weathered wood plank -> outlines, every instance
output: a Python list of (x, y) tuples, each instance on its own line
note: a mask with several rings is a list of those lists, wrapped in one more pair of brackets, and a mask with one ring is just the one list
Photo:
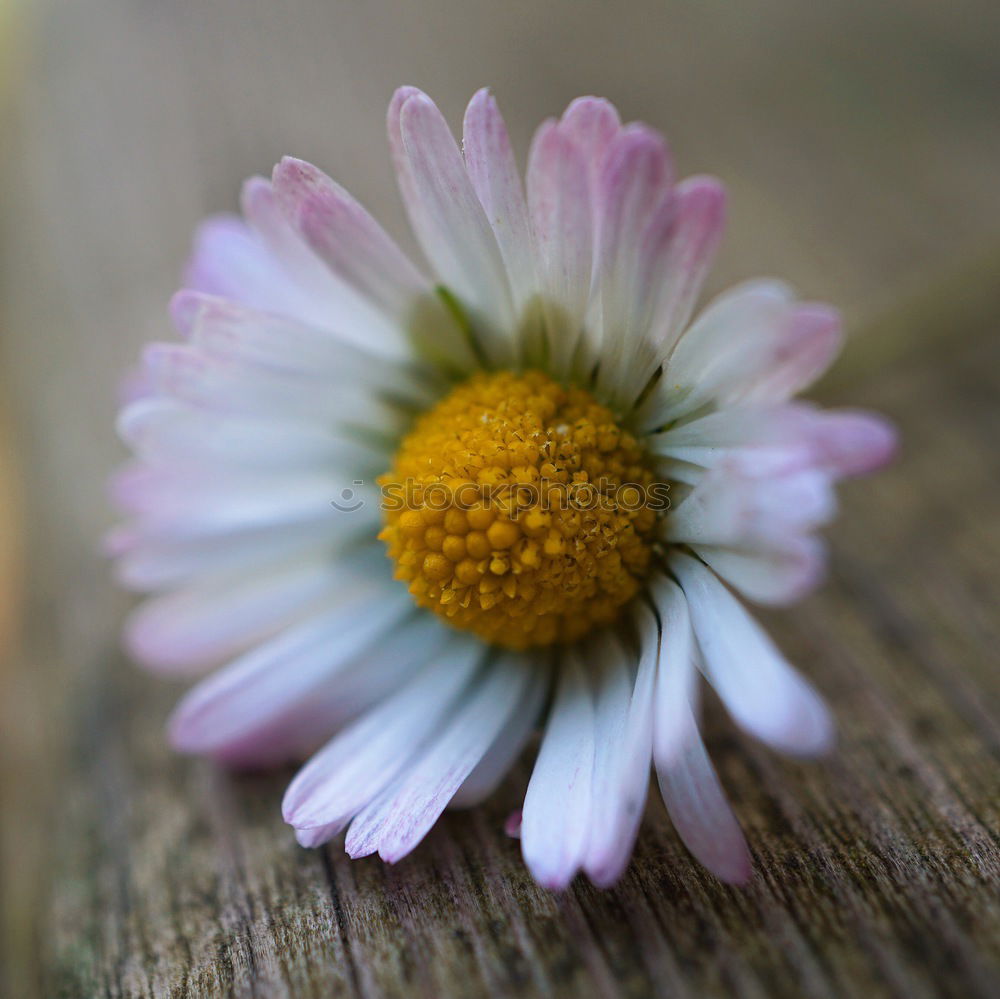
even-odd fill
[[(994, 995), (1000, 939), (997, 757), (1000, 750), (995, 599), (1000, 522), (997, 458), (996, 162), (1000, 162), (996, 4), (976, 0), (946, 7), (929, 0), (806, 5), (754, 0), (737, 8), (643, 0), (629, 4), (524, 3), (273, 0), (38, 2), (34, 38), (3, 132), (0, 295), (4, 387), (15, 416), (29, 503), (30, 581), (23, 653), (2, 670), (4, 943), (0, 993), (53, 996), (604, 995)], [(466, 97), (483, 82), (495, 86), (522, 152), (534, 123), (583, 89), (602, 93), (669, 133), (683, 169), (719, 172), (733, 191), (731, 232), (714, 286), (763, 271), (787, 275), (809, 294), (838, 301), (865, 339), (827, 385), (832, 399), (887, 408), (903, 428), (906, 452), (895, 470), (847, 495), (830, 587), (796, 614), (775, 618), (776, 634), (831, 698), (844, 726), (841, 754), (825, 767), (792, 766), (737, 738), (713, 716), (711, 745), (757, 852), (759, 875), (747, 892), (722, 888), (692, 864), (654, 803), (628, 876), (607, 894), (580, 885), (560, 900), (533, 888), (500, 824), (524, 783), (520, 772), (485, 809), (449, 816), (415, 855), (395, 868), (297, 849), (277, 812), (285, 774), (232, 778), (167, 753), (161, 725), (176, 692), (138, 674), (112, 651), (123, 602), (108, 583), (93, 540), (110, 519), (101, 483), (120, 453), (109, 431), (116, 381), (142, 341), (165, 335), (164, 306), (195, 220), (234, 203), (240, 180), (289, 151), (319, 161), (403, 233), (382, 136), (383, 105), (399, 81), (426, 86), (456, 122)], [(897, 366), (862, 383), (861, 372), (889, 358)], [(913, 342), (947, 339), (935, 354)]]
[(580, 883), (561, 899), (538, 890), (523, 871), (516, 844), (499, 831), (525, 777), (519, 772), (491, 804), (470, 814), (450, 814), (414, 855), (392, 869), (373, 859), (351, 863), (335, 846), (323, 854), (299, 849), (276, 813), (284, 775), (229, 777), (204, 764), (167, 758), (159, 730), (171, 698), (113, 657), (77, 720), (69, 799), (61, 814), (53, 893), (55, 908), (44, 939), (45, 995), (583, 995), (992, 996), (1000, 973), (1000, 851), (998, 627), (990, 588), (1000, 534), (997, 468), (983, 458), (995, 436), (1000, 340), (970, 339), (857, 387), (855, 394), (888, 410), (902, 426), (908, 450), (898, 467), (848, 496), (828, 589), (774, 626), (789, 653), (807, 668), (836, 706), (842, 727), (841, 751), (828, 765), (792, 765), (734, 735), (713, 713), (711, 745), (754, 848), (759, 873), (745, 891), (721, 887), (689, 860), (657, 803), (650, 808), (634, 863), (620, 886), (604, 894)]

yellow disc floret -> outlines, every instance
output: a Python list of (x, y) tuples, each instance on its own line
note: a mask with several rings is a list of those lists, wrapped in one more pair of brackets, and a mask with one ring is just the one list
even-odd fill
[(563, 387), (542, 373), (475, 374), (419, 419), (399, 448), (392, 470), (381, 478), (385, 524), (382, 534), (398, 578), (407, 582), (415, 602), (436, 612), (457, 628), (470, 630), (490, 642), (517, 649), (575, 640), (596, 625), (609, 623), (636, 593), (651, 558), (650, 540), (657, 513), (647, 499), (653, 480), (636, 439), (618, 426), (612, 413), (583, 390)]

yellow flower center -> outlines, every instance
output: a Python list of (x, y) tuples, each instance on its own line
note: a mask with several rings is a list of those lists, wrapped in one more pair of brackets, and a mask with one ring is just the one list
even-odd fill
[(457, 628), (473, 631), (489, 642), (517, 649), (575, 640), (595, 626), (609, 623), (635, 594), (650, 562), (652, 533), (656, 517), (655, 484), (637, 440), (617, 424), (612, 413), (582, 389), (564, 388), (541, 372), (476, 374), (422, 416), (401, 444), (392, 469), (381, 478), (385, 524), (381, 536), (395, 565), (395, 577), (406, 581), (416, 604), (431, 609)]

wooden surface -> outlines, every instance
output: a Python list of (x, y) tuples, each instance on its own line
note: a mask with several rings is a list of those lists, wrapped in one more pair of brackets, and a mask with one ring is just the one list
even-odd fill
[[(81, 4), (41, 0), (16, 49), (24, 55), (1, 105), (0, 360), (26, 496), (28, 571), (21, 648), (0, 667), (3, 750), (0, 791), (1, 994), (13, 996), (508, 996), (994, 996), (1000, 979), (1000, 679), (998, 675), (1000, 260), (998, 9), (992, 2), (713, 3), (550, 4), (299, 0), (90, 0)], [(239, 181), (287, 152), (314, 158), (403, 233), (381, 132), (385, 101), (400, 81), (426, 86), (455, 120), (476, 86), (493, 84), (523, 153), (532, 124), (580, 91), (600, 92), (669, 133), (683, 169), (719, 172), (733, 192), (731, 232), (713, 286), (763, 271), (844, 306), (856, 338), (825, 397), (884, 409), (901, 425), (905, 453), (892, 471), (846, 490), (829, 586), (795, 612), (767, 617), (777, 637), (831, 700), (843, 728), (840, 752), (826, 765), (792, 765), (738, 737), (711, 712), (709, 743), (756, 854), (757, 877), (747, 890), (724, 889), (692, 864), (654, 800), (626, 879), (609, 893), (578, 885), (560, 899), (534, 888), (500, 825), (524, 784), (523, 770), (482, 810), (448, 816), (414, 855), (396, 867), (297, 848), (277, 811), (287, 773), (234, 778), (166, 751), (161, 725), (178, 691), (120, 661), (115, 635), (126, 600), (111, 588), (95, 540), (110, 520), (101, 484), (120, 453), (110, 432), (116, 381), (142, 341), (166, 334), (164, 311), (192, 225), (205, 212), (234, 206)]]

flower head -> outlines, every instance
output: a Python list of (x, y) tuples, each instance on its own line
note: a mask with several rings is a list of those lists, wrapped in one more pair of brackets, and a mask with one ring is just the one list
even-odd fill
[(833, 483), (872, 470), (890, 458), (894, 434), (880, 418), (791, 401), (827, 367), (840, 347), (839, 317), (827, 306), (801, 302), (779, 281), (755, 280), (722, 295), (689, 321), (723, 227), (723, 187), (708, 177), (675, 182), (664, 139), (643, 124), (623, 125), (610, 103), (583, 97), (534, 135), (523, 186), (502, 119), (488, 91), (475, 94), (466, 113), (461, 152), (437, 107), (422, 92), (403, 87), (389, 108), (389, 137), (403, 198), (429, 267), (418, 268), (349, 194), (308, 163), (289, 159), (243, 188), (243, 217), (206, 221), (172, 314), (182, 342), (148, 347), (118, 422), (136, 457), (113, 482), (116, 499), (132, 518), (108, 539), (124, 584), (156, 594), (134, 612), (125, 630), (130, 650), (152, 668), (179, 675), (213, 671), (184, 698), (170, 724), (175, 746), (237, 764), (258, 765), (313, 754), (287, 790), (283, 812), (304, 845), (317, 845), (345, 831), (347, 852), (399, 860), (417, 845), (447, 805), (473, 805), (493, 790), (539, 725), (542, 739), (524, 802), (520, 833), (525, 861), (540, 883), (560, 889), (581, 869), (599, 886), (615, 882), (627, 863), (642, 814), (651, 764), (678, 832), (695, 855), (723, 880), (745, 880), (750, 855), (698, 734), (699, 674), (713, 686), (738, 726), (781, 751), (812, 756), (830, 747), (833, 725), (815, 690), (787, 663), (734, 594), (764, 605), (790, 603), (818, 583), (825, 554), (814, 532), (834, 515)]

